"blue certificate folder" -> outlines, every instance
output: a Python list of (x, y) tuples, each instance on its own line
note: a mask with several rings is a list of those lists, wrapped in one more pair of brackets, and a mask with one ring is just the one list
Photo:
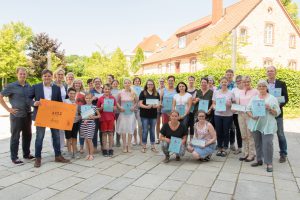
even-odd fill
[(216, 111), (226, 111), (226, 98), (216, 98)]
[(200, 99), (198, 107), (198, 111), (200, 111), (200, 110), (205, 112), (206, 114), (208, 112), (209, 100), (204, 100)]
[(136, 94), (138, 98), (140, 94), (142, 90), (143, 89), (139, 86), (133, 86), (134, 91)]
[(266, 115), (265, 101), (263, 100), (253, 100), (252, 103), (252, 113), (254, 117), (261, 117)]
[(182, 140), (183, 139), (179, 138), (171, 136), (171, 140), (170, 142), (168, 151), (171, 152), (173, 152), (179, 154), (181, 146)]
[(281, 95), (282, 93), (282, 89), (280, 88), (273, 88), (275, 89), (270, 89), (269, 93), (275, 97), (279, 97), (283, 95)]
[(81, 115), (82, 119), (87, 119), (90, 117), (88, 116), (95, 115), (94, 108), (93, 110), (92, 106), (88, 105), (83, 105), (80, 107)]
[(104, 106), (103, 111), (106, 112), (113, 112), (114, 108), (114, 99), (110, 99), (106, 98), (104, 100)]
[(185, 113), (185, 105), (176, 105), (176, 110), (179, 112), (179, 116), (183, 116)]
[(173, 98), (171, 97), (164, 97), (163, 100), (162, 104), (164, 112), (165, 111), (171, 111), (172, 109)]
[(133, 106), (133, 102), (131, 101), (124, 101), (126, 102), (122, 102), (122, 107), (124, 108), (125, 112), (124, 113), (125, 115), (129, 115), (133, 113), (131, 110), (132, 106)]

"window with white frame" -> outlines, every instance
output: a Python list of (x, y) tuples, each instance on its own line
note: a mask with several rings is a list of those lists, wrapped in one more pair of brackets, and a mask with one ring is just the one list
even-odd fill
[(295, 60), (290, 60), (288, 63), (288, 68), (293, 70), (297, 70), (297, 61)]
[(185, 48), (186, 46), (186, 36), (182, 36), (178, 38), (178, 48)]
[(167, 63), (167, 71), (166, 69), (167, 73), (171, 73), (171, 63)]
[(195, 59), (191, 59), (190, 64), (190, 72), (196, 72), (197, 68), (197, 60)]
[(273, 45), (274, 41), (274, 25), (271, 23), (266, 23), (264, 33), (264, 41), (265, 45)]
[(263, 63), (264, 68), (265, 67), (269, 67), (269, 66), (273, 65), (273, 59), (269, 58), (264, 58)]
[(296, 35), (294, 34), (290, 34), (289, 39), (289, 47), (292, 48), (296, 48)]
[(240, 38), (241, 42), (247, 42), (247, 29), (244, 27), (240, 29)]

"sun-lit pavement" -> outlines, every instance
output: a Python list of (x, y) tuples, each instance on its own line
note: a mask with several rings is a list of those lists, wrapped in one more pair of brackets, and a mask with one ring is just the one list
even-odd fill
[[(33, 160), (22, 166), (13, 166), (10, 161), (9, 154), (9, 122), (8, 117), (0, 117), (0, 134), (1, 138), (0, 143), (0, 199), (60, 199), (156, 199), (199, 199), (274, 199), (293, 200), (300, 199), (299, 189), (300, 185), (300, 138), (299, 119), (293, 120), (286, 120), (285, 125), (287, 135), (289, 154), (287, 163), (278, 164), (278, 147), (277, 138), (274, 139), (274, 173), (266, 173), (265, 166), (254, 168), (248, 163), (238, 161), (239, 155), (230, 154), (227, 158), (213, 156), (210, 162), (192, 161), (188, 152), (181, 161), (172, 160), (167, 164), (162, 163), (163, 157), (162, 153), (155, 154), (149, 150), (145, 154), (140, 152), (140, 146), (135, 146), (133, 153), (121, 153), (121, 148), (115, 148), (115, 154), (113, 158), (106, 158), (97, 153), (94, 161), (87, 161), (83, 159), (73, 160), (71, 164), (62, 164), (53, 162), (54, 157), (49, 134), (45, 137), (43, 152), (42, 168), (33, 168)], [(34, 151), (34, 138), (31, 146)]]

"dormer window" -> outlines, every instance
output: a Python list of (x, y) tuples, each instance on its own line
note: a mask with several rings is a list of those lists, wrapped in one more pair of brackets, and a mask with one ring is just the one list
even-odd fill
[(186, 36), (182, 36), (178, 38), (178, 48), (180, 48), (181, 49), (186, 47)]

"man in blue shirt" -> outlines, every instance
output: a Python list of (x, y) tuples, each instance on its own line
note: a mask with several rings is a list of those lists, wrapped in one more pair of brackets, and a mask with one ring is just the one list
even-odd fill
[[(1, 92), (0, 97), (0, 103), (10, 114), (11, 133), (10, 146), (11, 159), (14, 164), (19, 165), (25, 164), (18, 157), (18, 150), (19, 146), (20, 132), (22, 132), (22, 140), (23, 158), (28, 159), (35, 159), (30, 153), (30, 145), (32, 136), (31, 123), (32, 125), (31, 117), (31, 113), (30, 101), (28, 97), (30, 86), (26, 81), (27, 76), (27, 72), (25, 68), (19, 67), (17, 70), (17, 75), (18, 81), (8, 84), (6, 88)], [(11, 108), (7, 105), (3, 98), (4, 97), (8, 97), (11, 105)]]

